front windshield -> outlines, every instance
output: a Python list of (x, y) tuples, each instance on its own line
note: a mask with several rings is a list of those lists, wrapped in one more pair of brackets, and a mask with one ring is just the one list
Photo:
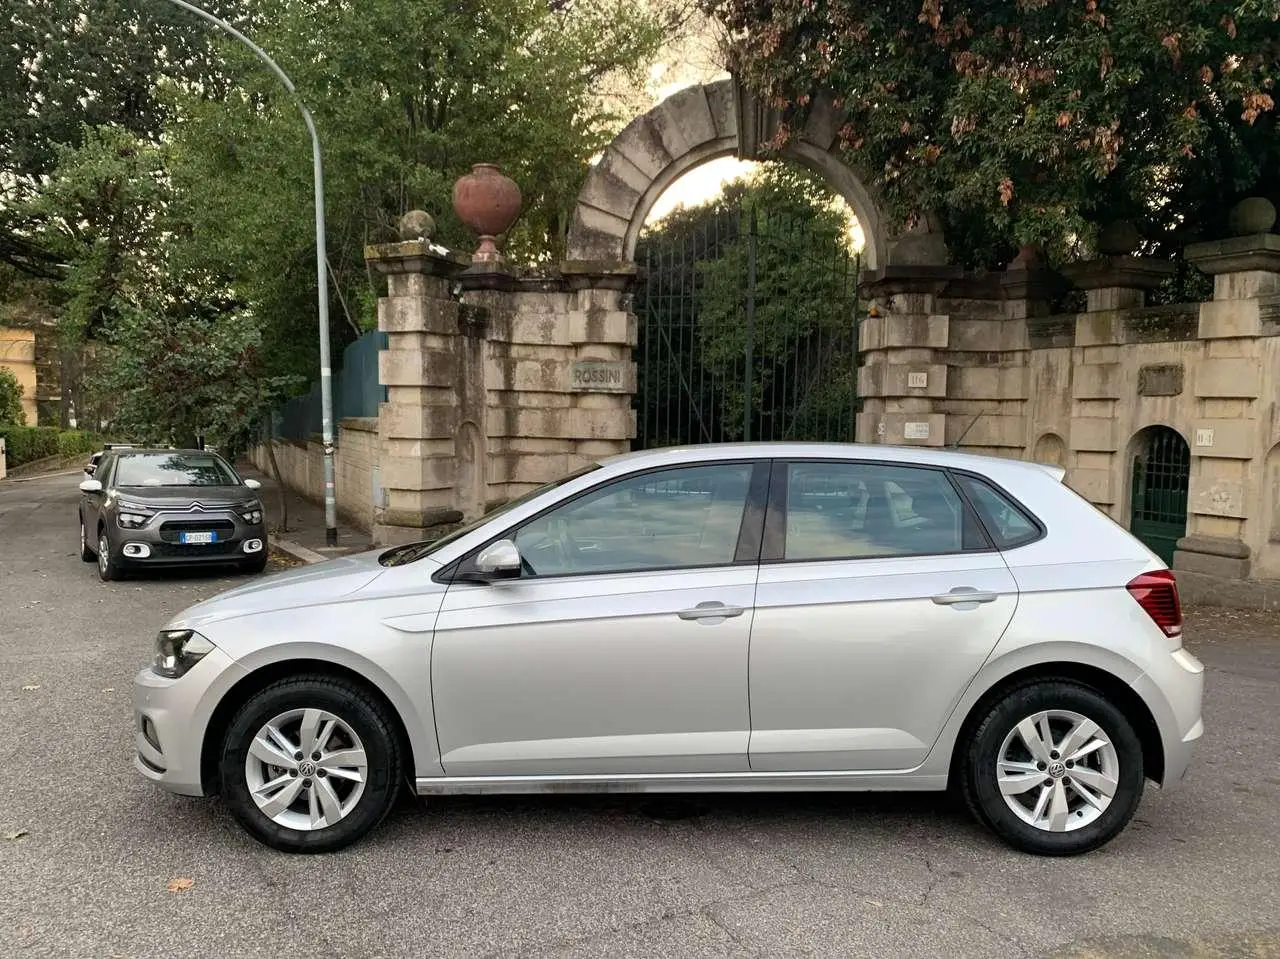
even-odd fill
[(436, 540), (415, 543), (394, 548), (379, 556), (379, 563), (386, 567), (399, 566), (414, 562), (427, 556), (468, 534), (479, 527), (506, 512), (599, 468), (599, 464), (594, 463), (551, 483), (546, 484), (496, 507), (477, 519)]
[(119, 458), (115, 481), (115, 486), (132, 487), (182, 487), (239, 486), (241, 480), (222, 459), (212, 453), (165, 453), (124, 455)]

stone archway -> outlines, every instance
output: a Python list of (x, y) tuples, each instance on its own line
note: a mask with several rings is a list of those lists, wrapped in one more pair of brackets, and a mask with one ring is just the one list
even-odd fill
[[(761, 144), (771, 138), (781, 119), (778, 111), (766, 107), (735, 80), (729, 79), (683, 89), (635, 120), (615, 139), (586, 179), (569, 228), (566, 259), (570, 263), (620, 263), (633, 261), (637, 241), (648, 213), (660, 195), (683, 174), (711, 160), (734, 154), (744, 159), (759, 159)], [(872, 192), (842, 155), (837, 138), (844, 119), (829, 95), (815, 98), (802, 128), (796, 130), (779, 155), (822, 175), (832, 190), (842, 196), (855, 212), (867, 240), (862, 259), (865, 270), (877, 270), (888, 264), (890, 233)]]

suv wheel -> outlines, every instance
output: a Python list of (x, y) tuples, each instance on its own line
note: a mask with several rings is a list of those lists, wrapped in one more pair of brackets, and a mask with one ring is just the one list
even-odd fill
[(307, 853), (333, 852), (355, 842), (380, 823), (394, 805), (399, 786), (401, 759), (394, 723), (384, 707), (358, 685), (344, 680), (315, 676), (280, 680), (254, 695), (233, 718), (224, 740), (220, 769), (223, 796), (240, 824), (259, 841), (281, 851)]
[(80, 536), (80, 558), (87, 563), (95, 561), (95, 554), (90, 548), (86, 530), (84, 524), (82, 517), (79, 524)]
[(99, 576), (102, 581), (106, 582), (121, 579), (123, 571), (120, 559), (112, 555), (110, 542), (105, 531), (99, 534), (97, 554), (97, 561)]
[(1096, 690), (1068, 681), (1040, 681), (1014, 689), (981, 720), (970, 740), (964, 762), (962, 785), (966, 801), (979, 820), (1016, 848), (1039, 855), (1069, 855), (1087, 852), (1102, 846), (1121, 832), (1136, 811), (1144, 786), (1143, 759), (1139, 737), (1126, 717)]

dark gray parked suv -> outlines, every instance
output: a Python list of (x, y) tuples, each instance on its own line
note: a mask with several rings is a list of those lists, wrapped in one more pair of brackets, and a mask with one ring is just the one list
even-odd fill
[(250, 572), (262, 572), (267, 562), (267, 540), (257, 481), (243, 479), (216, 453), (198, 450), (152, 450), (128, 448), (105, 451), (92, 477), (79, 484), (83, 494), (79, 509), (81, 558), (88, 563), (96, 560), (101, 580), (118, 579), (129, 567), (200, 564), (230, 564)]

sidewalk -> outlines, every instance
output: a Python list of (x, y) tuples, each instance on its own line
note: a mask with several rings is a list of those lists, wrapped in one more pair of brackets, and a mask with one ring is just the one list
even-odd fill
[(243, 477), (256, 479), (262, 484), (261, 499), (265, 508), (272, 546), (304, 562), (319, 562), (340, 556), (372, 549), (372, 542), (369, 534), (340, 522), (338, 528), (338, 547), (326, 547), (326, 530), (323, 507), (302, 498), (292, 491), (287, 491), (288, 531), (281, 533), (275, 532), (280, 520), (277, 489), (274, 479), (258, 470), (246, 461), (236, 463), (236, 469)]

